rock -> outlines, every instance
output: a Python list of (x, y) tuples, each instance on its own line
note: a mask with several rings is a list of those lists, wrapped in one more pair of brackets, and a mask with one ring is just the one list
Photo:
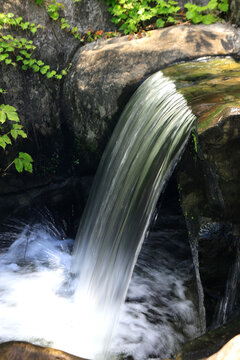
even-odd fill
[(0, 344), (0, 360), (84, 360), (84, 359), (72, 355), (55, 349), (44, 347), (39, 346), (35, 345), (25, 342), (10, 341), (5, 343)]
[[(238, 165), (240, 153), (239, 143), (240, 139), (240, 100), (238, 95), (240, 91), (240, 64), (231, 59), (215, 59), (207, 62), (184, 63), (163, 70), (164, 74), (176, 80), (177, 88), (182, 92), (198, 119), (199, 148), (201, 156), (192, 161), (189, 152), (184, 155), (182, 163), (185, 170), (179, 172), (179, 180), (183, 195), (183, 207), (185, 212), (195, 217), (210, 217), (216, 221), (229, 221), (233, 223), (239, 223), (238, 214), (240, 210), (239, 204), (234, 200), (240, 196), (240, 188), (239, 181), (240, 171)], [(191, 74), (188, 73), (191, 67)]]
[(220, 351), (213, 355), (208, 358), (207, 360), (239, 360), (240, 354), (240, 335), (237, 335), (226, 344)]
[[(221, 360), (225, 359), (224, 357), (220, 358), (216, 357), (210, 357), (215, 353), (219, 354), (225, 353), (226, 349), (230, 349), (224, 346), (227, 342), (231, 343), (231, 338), (236, 338), (239, 345), (239, 338), (240, 328), (239, 324), (240, 318), (238, 315), (236, 318), (231, 321), (227, 324), (215, 330), (213, 330), (185, 344), (184, 345), (180, 353), (176, 356), (175, 360)], [(229, 356), (229, 360), (239, 360), (239, 353), (237, 358), (232, 357), (231, 359)], [(222, 351), (220, 349), (223, 347)], [(223, 348), (225, 350), (222, 352)], [(233, 343), (235, 343), (235, 339)], [(237, 349), (237, 347), (234, 348)]]
[(147, 76), (176, 61), (191, 59), (208, 55), (236, 54), (239, 50), (239, 36), (238, 31), (228, 26), (216, 24), (211, 26), (200, 25), (196, 26), (175, 26), (165, 29), (152, 31), (151, 35), (129, 41), (127, 37), (90, 44), (77, 51), (73, 59), (73, 66), (64, 83), (62, 103), (62, 107), (68, 126), (74, 134), (75, 138), (80, 139), (84, 138), (87, 143), (97, 148), (112, 129), (112, 122), (114, 123), (126, 101), (137, 85)]
[(239, 0), (231, 0), (229, 1), (230, 5), (230, 20), (233, 24), (240, 25), (240, 4)]
[[(67, 167), (73, 165), (68, 163), (66, 147), (67, 138), (59, 105), (59, 99), (61, 95), (61, 81), (54, 79), (48, 79), (40, 74), (32, 71), (23, 71), (20, 66), (7, 66), (1, 62), (0, 73), (0, 87), (7, 90), (7, 93), (1, 101), (16, 107), (22, 122), (28, 134), (28, 141), (18, 141), (14, 148), (9, 147), (7, 161), (2, 157), (1, 162), (3, 167), (12, 161), (17, 151), (28, 151), (35, 160), (35, 169), (39, 174), (50, 165), (50, 172), (53, 165), (58, 173), (66, 158)], [(34, 36), (28, 31), (23, 31), (11, 29), (11, 35), (32, 39), (37, 48), (32, 56), (41, 60), (53, 70), (59, 71), (70, 66), (71, 60), (74, 53), (83, 44), (65, 31), (61, 30), (60, 26), (57, 21), (51, 20), (44, 6), (38, 6), (35, 1), (28, 0), (24, 1), (19, 0), (7, 2), (4, 0), (0, 0), (0, 12), (11, 13), (22, 17), (24, 21), (42, 25)], [(77, 26), (81, 33), (89, 29), (106, 31), (114, 29), (106, 5), (103, 1), (95, 0), (91, 1), (85, 0), (75, 3), (71, 0), (63, 0), (64, 9), (59, 11), (69, 22), (70, 26)]]

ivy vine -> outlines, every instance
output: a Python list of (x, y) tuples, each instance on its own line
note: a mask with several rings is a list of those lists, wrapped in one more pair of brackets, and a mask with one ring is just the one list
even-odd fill
[(41, 26), (34, 23), (24, 22), (22, 17), (17, 17), (12, 13), (0, 13), (0, 30), (4, 30), (4, 33), (0, 31), (0, 62), (4, 62), (6, 65), (10, 65), (15, 66), (19, 63), (24, 71), (29, 70), (40, 73), (48, 78), (53, 78), (60, 79), (67, 74), (67, 69), (63, 69), (59, 74), (57, 71), (53, 70), (41, 60), (37, 59), (33, 56), (36, 48), (32, 40), (29, 40), (24, 37), (15, 37), (9, 34), (5, 34), (9, 28), (13, 27), (17, 27), (25, 31), (29, 31), (34, 35)]
[[(27, 138), (27, 133), (23, 130), (23, 126), (20, 124), (20, 120), (16, 108), (7, 104), (1, 104), (0, 107), (0, 146), (4, 151), (8, 145), (12, 145), (13, 143), (19, 136), (23, 138)], [(23, 152), (19, 152), (18, 156), (13, 159), (13, 160), (5, 169), (1, 169), (2, 175), (6, 174), (7, 170), (13, 165), (15, 165), (15, 167), (18, 172), (22, 172), (24, 170), (32, 173), (33, 169), (32, 164), (33, 160), (31, 156), (27, 153)], [(6, 93), (6, 91), (0, 88), (0, 93)]]

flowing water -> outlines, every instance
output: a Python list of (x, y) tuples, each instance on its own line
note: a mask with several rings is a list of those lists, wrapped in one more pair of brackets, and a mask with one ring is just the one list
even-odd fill
[[(1, 273), (0, 284), (0, 341), (17, 340), (25, 340), (38, 344), (58, 348), (82, 356), (92, 358), (99, 350), (94, 339), (89, 338), (89, 333), (100, 333), (101, 329), (93, 328), (94, 324), (83, 323), (88, 306), (81, 308), (78, 302), (74, 302), (71, 296), (62, 296), (62, 284), (68, 280), (71, 262), (72, 239), (68, 239), (60, 224), (56, 223), (50, 213), (45, 211), (37, 216), (38, 222), (27, 223), (15, 221), (7, 227), (6, 232), (1, 234), (1, 244), (5, 243), (6, 247), (0, 255), (0, 269)], [(190, 290), (193, 279), (193, 268), (190, 249), (183, 216), (176, 209), (178, 204), (169, 204), (169, 196), (167, 196), (167, 205), (163, 205), (157, 222), (151, 230), (144, 243), (132, 276), (126, 300), (121, 310), (119, 323), (112, 341), (111, 350), (112, 354), (122, 353), (133, 356), (134, 360), (141, 360), (153, 357), (166, 358), (177, 352), (184, 341), (198, 335), (199, 329), (197, 306), (193, 300), (194, 289)]]
[[(177, 93), (174, 83), (158, 72), (145, 81), (134, 94), (124, 111), (105, 152), (96, 175), (88, 203), (81, 221), (72, 257), (70, 253), (72, 240), (60, 240), (57, 231), (51, 231), (37, 224), (25, 227), (7, 252), (2, 253), (0, 260), (1, 272), (0, 294), (0, 336), (1, 340), (16, 339), (47, 343), (74, 354), (90, 358), (106, 355), (110, 350), (110, 342), (119, 317), (120, 307), (124, 301), (134, 266), (142, 245), (160, 194), (164, 187), (185, 147), (191, 132), (195, 126), (195, 118), (182, 95)], [(144, 312), (144, 304), (149, 300), (145, 291), (149, 291), (151, 281), (156, 295), (148, 295), (154, 299), (151, 312), (157, 313), (167, 342), (176, 337), (176, 343), (168, 346), (171, 355), (185, 338), (173, 327), (174, 317), (169, 316), (168, 323), (163, 315), (169, 314), (176, 305), (177, 311), (174, 319), (188, 320), (191, 331), (186, 329), (186, 334), (195, 332), (193, 324), (194, 313), (192, 302), (186, 299), (184, 284), (187, 278), (182, 273), (180, 267), (176, 272), (171, 261), (166, 261), (168, 254), (162, 250), (158, 252), (161, 263), (167, 263), (165, 267), (160, 264), (157, 269), (143, 261), (143, 266), (137, 266), (128, 298), (143, 297), (143, 302), (135, 310), (140, 318)], [(133, 318), (133, 330), (135, 325), (135, 315), (131, 315), (134, 301), (128, 301), (126, 313)], [(125, 351), (136, 354), (136, 360), (147, 356), (146, 350)], [(156, 334), (161, 327), (153, 324), (145, 333), (146, 338), (155, 327)], [(166, 345), (156, 351), (158, 356), (166, 355)], [(140, 280), (139, 273), (143, 274), (143, 287), (137, 286)], [(167, 328), (173, 332), (171, 336), (166, 337)], [(152, 323), (150, 316), (146, 316), (148, 322)], [(145, 327), (141, 321), (139, 327)], [(151, 348), (147, 355), (152, 354)], [(171, 310), (166, 310), (167, 304)]]
[(75, 299), (85, 299), (92, 309), (88, 322), (96, 321), (101, 327), (101, 333), (104, 338), (104, 349), (108, 349), (114, 327), (118, 320), (119, 310), (125, 298), (132, 272), (159, 196), (186, 145), (190, 134), (196, 125), (196, 120), (182, 95), (176, 92), (175, 84), (163, 76), (160, 71), (146, 80), (138, 89), (132, 97), (125, 109), (116, 127), (101, 161), (92, 188), (91, 194), (81, 221), (74, 248), (72, 271), (76, 276), (75, 289)]

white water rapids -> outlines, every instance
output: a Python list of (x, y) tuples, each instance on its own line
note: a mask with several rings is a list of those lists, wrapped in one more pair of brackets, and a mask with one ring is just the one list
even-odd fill
[[(4, 251), (0, 255), (0, 341), (17, 340), (28, 341), (45, 346), (55, 347), (79, 356), (89, 358), (94, 358), (101, 349), (102, 333), (102, 324), (84, 322), (89, 316), (89, 304), (75, 302), (71, 295), (64, 294), (64, 284), (68, 281), (71, 262), (71, 251), (73, 240), (65, 238), (64, 231), (54, 223), (52, 218), (48, 214), (40, 217), (42, 222), (31, 225), (14, 223), (7, 233), (3, 233), (0, 240), (3, 244), (10, 237), (13, 242), (9, 249)], [(191, 276), (191, 261), (187, 249), (186, 233), (169, 227), (163, 231), (157, 230), (151, 233), (144, 244), (133, 274), (126, 301), (120, 314), (120, 321), (112, 341), (111, 350), (112, 354), (124, 353), (128, 355), (132, 355), (135, 360), (142, 360), (154, 355), (160, 358), (164, 358), (175, 353), (186, 339), (196, 336), (198, 332), (196, 324), (197, 314), (191, 299), (186, 296), (186, 285)], [(174, 223), (178, 220), (174, 218), (172, 222)]]

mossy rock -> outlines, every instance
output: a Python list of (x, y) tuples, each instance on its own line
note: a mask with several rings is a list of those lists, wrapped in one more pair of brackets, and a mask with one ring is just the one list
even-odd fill
[(181, 352), (176, 356), (175, 360), (200, 360), (204, 359), (220, 350), (221, 347), (229, 341), (233, 337), (240, 333), (240, 314), (231, 321), (226, 324), (199, 337), (185, 344)]
[(236, 115), (240, 115), (240, 64), (231, 57), (227, 58), (202, 59), (195, 61), (182, 63), (169, 67), (163, 71), (164, 74), (174, 80), (177, 87), (187, 100), (198, 120), (198, 133), (200, 134), (211, 127), (230, 116)]

